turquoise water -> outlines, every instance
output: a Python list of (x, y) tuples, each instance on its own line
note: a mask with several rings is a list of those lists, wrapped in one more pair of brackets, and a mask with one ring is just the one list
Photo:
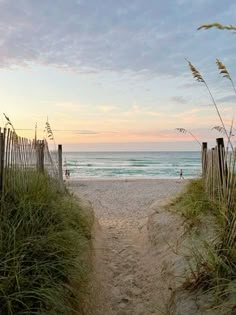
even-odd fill
[(64, 169), (70, 169), (71, 178), (128, 178), (178, 178), (180, 169), (182, 169), (184, 177), (189, 178), (200, 176), (201, 172), (201, 152), (185, 152), (180, 152), (64, 152), (63, 156), (64, 164)]

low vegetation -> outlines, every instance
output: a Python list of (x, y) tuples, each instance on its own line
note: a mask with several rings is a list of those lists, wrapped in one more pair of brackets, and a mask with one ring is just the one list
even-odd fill
[(82, 313), (82, 307), (88, 274), (90, 268), (88, 256), (91, 236), (92, 214), (68, 192), (62, 192), (58, 185), (46, 176), (32, 172), (28, 177), (26, 186), (14, 184), (14, 191), (8, 191), (1, 203), (0, 214), (0, 300), (1, 314), (11, 315), (20, 314), (38, 314), (57, 315), (78, 314)]
[(214, 232), (213, 237), (206, 234), (199, 247), (199, 242), (194, 242), (191, 251), (191, 256), (194, 257), (194, 266), (191, 267), (191, 276), (186, 279), (183, 287), (192, 291), (201, 290), (211, 295), (211, 307), (222, 310), (221, 314), (235, 314), (231, 312), (236, 311), (236, 232), (235, 225), (233, 225), (234, 229), (229, 228), (229, 219), (233, 223), (236, 215), (236, 210), (235, 205), (230, 214), (231, 218), (227, 218), (224, 203), (214, 202), (209, 199), (204, 187), (204, 181), (201, 179), (191, 181), (187, 187), (185, 192), (172, 203), (172, 208), (178, 212), (185, 218), (189, 233), (193, 235), (195, 233), (201, 234), (201, 229), (205, 224), (205, 230), (214, 228)]
[(203, 185), (203, 182), (200, 178), (199, 180), (195, 180), (191, 181), (187, 187), (186, 191), (181, 195), (177, 197), (173, 204), (174, 205), (176, 210), (185, 218), (187, 223), (191, 226), (192, 226), (200, 222), (201, 216), (205, 213), (213, 210), (212, 204), (210, 202), (205, 192)]

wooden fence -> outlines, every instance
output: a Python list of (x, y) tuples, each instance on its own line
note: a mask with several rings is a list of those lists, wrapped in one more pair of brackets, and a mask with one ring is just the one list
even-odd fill
[(207, 143), (202, 143), (202, 176), (204, 180), (206, 190), (211, 200), (217, 202), (223, 202), (228, 209), (228, 207), (232, 208), (233, 204), (233, 194), (235, 190), (236, 186), (236, 178), (235, 174), (236, 162), (236, 151), (231, 152), (225, 149), (223, 137), (216, 140), (216, 146), (208, 151), (207, 147)]
[(0, 191), (1, 197), (9, 191), (14, 191), (15, 186), (20, 183), (22, 184), (26, 183), (31, 170), (41, 173), (45, 172), (52, 178), (53, 178), (61, 183), (63, 181), (62, 174), (62, 146), (58, 145), (58, 150), (54, 152), (50, 151), (46, 140), (31, 140), (19, 136), (12, 130), (4, 128), (0, 128)]
[(235, 251), (236, 237), (236, 203), (235, 205), (236, 197), (236, 176), (235, 172), (236, 166), (236, 150), (232, 151), (225, 150), (223, 138), (218, 138), (216, 147), (208, 151), (205, 144), (202, 149), (202, 173), (206, 191), (216, 211), (220, 211), (223, 229), (221, 240), (218, 250), (224, 253), (224, 257), (231, 257), (231, 254)]

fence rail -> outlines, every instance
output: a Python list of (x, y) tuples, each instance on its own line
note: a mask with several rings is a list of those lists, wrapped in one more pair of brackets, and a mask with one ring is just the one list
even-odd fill
[(56, 151), (50, 151), (48, 144), (46, 140), (32, 140), (19, 136), (12, 130), (4, 128), (0, 128), (0, 193), (2, 197), (5, 194), (10, 190), (12, 191), (19, 182), (26, 184), (28, 179), (26, 170), (28, 171), (32, 170), (41, 173), (45, 172), (52, 178), (60, 182), (62, 181), (62, 175), (60, 172), (61, 166), (59, 166), (59, 162), (61, 162), (62, 149), (60, 145), (60, 150)]

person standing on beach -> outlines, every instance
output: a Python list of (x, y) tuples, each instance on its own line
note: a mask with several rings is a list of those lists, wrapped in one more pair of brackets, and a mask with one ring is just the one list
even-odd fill
[(181, 168), (180, 171), (180, 179), (184, 179), (183, 172)]
[(66, 179), (69, 179), (70, 177), (70, 172), (67, 168), (65, 171), (65, 175)]

